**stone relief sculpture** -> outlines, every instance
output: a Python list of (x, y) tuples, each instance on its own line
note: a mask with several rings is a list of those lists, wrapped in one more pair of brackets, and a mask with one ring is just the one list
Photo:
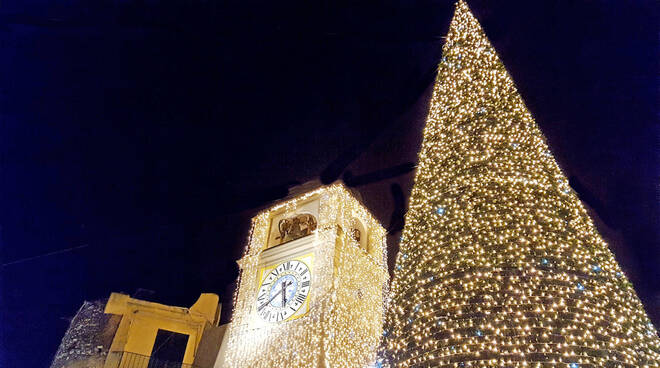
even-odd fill
[(275, 239), (278, 239), (280, 244), (306, 236), (312, 233), (317, 227), (317, 220), (313, 215), (304, 213), (302, 214), (298, 214), (292, 217), (281, 219), (278, 224), (279, 236)]

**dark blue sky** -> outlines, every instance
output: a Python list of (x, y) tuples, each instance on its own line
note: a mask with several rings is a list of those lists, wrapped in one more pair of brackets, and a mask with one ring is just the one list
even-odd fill
[[(174, 305), (190, 306), (201, 292), (215, 292), (227, 298), (237, 271), (234, 261), (245, 244), (248, 222), (255, 210), (284, 195), (289, 185), (317, 178), (330, 182), (341, 177), (361, 192), (365, 202), (392, 231), (390, 249), (394, 255), (400, 221), (411, 184), (410, 166), (415, 162), (436, 67), (454, 5), (448, 1), (285, 1), (139, 0), (60, 1), (24, 0), (3, 2), (0, 11), (1, 202), (2, 280), (0, 367), (47, 367), (72, 316), (83, 301), (107, 297), (112, 290), (133, 293), (139, 288), (155, 291), (149, 299)], [(469, 1), (504, 62), (571, 183), (596, 216), (596, 222), (637, 289), (656, 325), (660, 324), (658, 169), (658, 10), (654, 1), (497, 1)]]

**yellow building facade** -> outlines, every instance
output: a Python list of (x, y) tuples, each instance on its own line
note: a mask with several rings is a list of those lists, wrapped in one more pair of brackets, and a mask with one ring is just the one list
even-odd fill
[(168, 331), (188, 336), (182, 363), (192, 365), (205, 329), (217, 325), (220, 310), (218, 302), (220, 298), (215, 294), (202, 294), (196, 302), (189, 308), (170, 306), (136, 299), (124, 294), (112, 293), (105, 307), (105, 314), (122, 315), (122, 317), (109, 350), (108, 357), (105, 362), (104, 368), (137, 368), (148, 367), (159, 330)]

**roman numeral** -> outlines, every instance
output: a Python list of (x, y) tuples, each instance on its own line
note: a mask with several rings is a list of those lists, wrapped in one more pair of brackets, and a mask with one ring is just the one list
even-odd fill
[(302, 304), (305, 300), (305, 296), (301, 295), (303, 294), (298, 294), (295, 299), (296, 299), (296, 302)]
[(304, 276), (308, 271), (308, 269), (306, 268), (299, 274), (302, 276)]
[(277, 321), (280, 321), (284, 319), (284, 312), (279, 312), (277, 317)]
[(309, 281), (304, 281), (302, 282), (302, 286), (301, 286), (302, 288), (309, 287), (310, 285), (310, 281), (308, 280)]

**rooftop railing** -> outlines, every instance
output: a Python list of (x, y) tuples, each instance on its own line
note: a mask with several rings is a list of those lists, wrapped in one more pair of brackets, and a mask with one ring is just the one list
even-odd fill
[(202, 368), (195, 365), (165, 360), (153, 357), (130, 352), (119, 351), (117, 352), (110, 352), (106, 361), (111, 363), (109, 366), (113, 368)]

